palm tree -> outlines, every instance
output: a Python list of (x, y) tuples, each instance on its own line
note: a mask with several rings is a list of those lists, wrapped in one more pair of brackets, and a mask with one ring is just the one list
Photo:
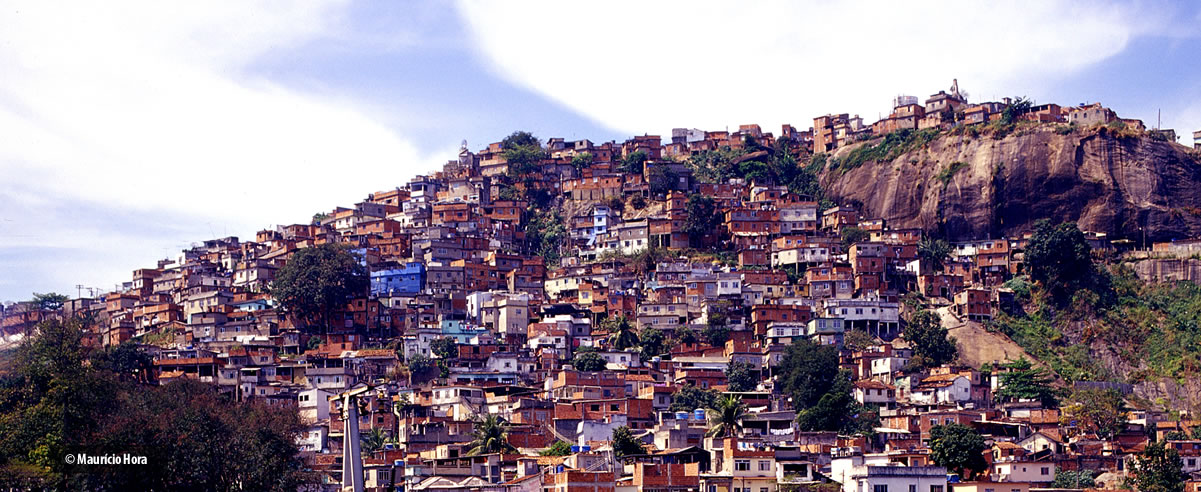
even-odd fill
[(360, 434), (362, 452), (366, 454), (371, 454), (378, 450), (383, 448), (390, 439), (380, 428), (371, 428), (368, 432)]
[(746, 406), (738, 396), (727, 395), (716, 402), (709, 410), (709, 420), (714, 423), (706, 435), (710, 437), (730, 437), (736, 435), (742, 428), (741, 420), (746, 412)]
[(497, 453), (517, 450), (507, 441), (509, 424), (494, 414), (490, 414), (474, 423), (473, 440), (470, 444), (471, 448), (467, 454), (474, 455)]
[(620, 315), (606, 322), (606, 327), (610, 333), (610, 341), (613, 347), (618, 350), (626, 350), (638, 345), (639, 339), (628, 319), (624, 315)]

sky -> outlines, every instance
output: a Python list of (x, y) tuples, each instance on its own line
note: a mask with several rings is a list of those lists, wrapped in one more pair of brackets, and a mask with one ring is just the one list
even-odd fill
[(0, 301), (25, 301), (35, 292), (107, 292), (142, 268), (205, 239), (232, 235), (251, 240), (256, 230), (306, 221), (315, 213), (352, 205), (371, 192), (403, 186), (413, 175), (431, 172), (456, 155), (462, 140), (475, 151), (519, 129), (544, 137), (586, 138), (599, 142), (646, 134), (669, 136), (673, 126), (717, 130), (753, 122), (778, 133), (781, 123), (808, 129), (814, 117), (829, 113), (859, 113), (868, 123), (888, 113), (894, 95), (928, 96), (957, 82), (973, 102), (1016, 96), (1068, 105), (1099, 101), (1126, 117), (1177, 130), (1186, 145), (1201, 122), (1201, 5), (1195, 2), (1019, 1), (1009, 2), (889, 1), (637, 2), (570, 3), (545, 1), (353, 2), (343, 0), (202, 2), (15, 2), (0, 3)]

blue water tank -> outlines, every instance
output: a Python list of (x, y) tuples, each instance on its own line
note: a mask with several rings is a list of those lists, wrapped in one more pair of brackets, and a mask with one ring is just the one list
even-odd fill
[(572, 453), (576, 453), (580, 452), (580, 446), (576, 445), (572, 445), (574, 446), (571, 446), (571, 451)]
[(705, 410), (701, 409), (698, 409), (694, 410), (694, 420), (705, 420)]
[(562, 473), (566, 470), (565, 469), (564, 465), (558, 465), (556, 468), (556, 473)]
[(591, 449), (591, 447), (587, 445), (583, 445), (585, 446), (580, 446), (582, 452), (589, 452)]
[(689, 412), (676, 412), (674, 417), (678, 420), (688, 420), (689, 416)]

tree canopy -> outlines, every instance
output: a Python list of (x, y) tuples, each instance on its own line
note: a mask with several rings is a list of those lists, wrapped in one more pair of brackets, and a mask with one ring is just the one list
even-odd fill
[(318, 322), (322, 331), (327, 330), (334, 319), (334, 314), (345, 307), (354, 297), (367, 295), (368, 279), (367, 270), (358, 257), (345, 246), (329, 243), (297, 250), (285, 265), (277, 271), (275, 279), (270, 285), (269, 292), (290, 313), (307, 326), (312, 322)]
[(789, 345), (778, 371), (780, 378), (782, 391), (792, 397), (794, 406), (799, 409), (809, 408), (817, 404), (824, 395), (834, 387), (840, 376), (838, 349), (831, 345), (820, 345), (808, 340), (799, 340)]
[(1066, 405), (1061, 408), (1061, 423), (1065, 425), (1075, 424), (1078, 428), (1096, 433), (1101, 439), (1112, 439), (1118, 433), (1125, 429), (1129, 412), (1124, 399), (1118, 391), (1110, 389), (1084, 389), (1074, 391), (1069, 397)]
[(1007, 371), (1001, 372), (999, 376), (1000, 387), (994, 394), (994, 399), (999, 402), (1016, 401), (1024, 399), (1039, 400), (1044, 407), (1051, 408), (1058, 405), (1058, 392), (1052, 385), (1053, 379), (1046, 370), (1040, 367), (1034, 367), (1030, 361), (1022, 357), (1015, 361), (1002, 365)]
[(709, 389), (702, 389), (690, 384), (686, 384), (676, 391), (672, 396), (669, 410), (675, 412), (691, 412), (697, 409), (705, 409), (712, 408), (718, 400), (719, 395), (715, 390)]
[(951, 251), (951, 247), (949, 243), (942, 239), (936, 239), (928, 237), (924, 237), (919, 241), (918, 248), (918, 254), (920, 259), (924, 262), (928, 262), (934, 271), (939, 271), (943, 270), (945, 261), (950, 257)]
[(69, 301), (69, 297), (65, 295), (52, 292), (43, 294), (34, 292), (31, 302), (33, 303), (40, 309), (53, 311), (61, 308), (63, 304)]
[(704, 236), (711, 234), (721, 223), (723, 219), (717, 212), (714, 200), (710, 197), (699, 194), (693, 194), (688, 197), (686, 204), (687, 215), (684, 225), (684, 231), (689, 235), (690, 241), (693, 245), (702, 244)]
[(728, 395), (719, 399), (708, 412), (708, 417), (711, 429), (706, 434), (711, 437), (735, 437), (742, 428), (741, 421), (746, 412), (747, 407), (739, 396)]
[(573, 367), (579, 371), (591, 372), (604, 370), (606, 365), (606, 361), (601, 355), (594, 351), (584, 351), (576, 354), (572, 362)]
[(1182, 492), (1184, 488), (1184, 482), (1189, 479), (1189, 475), (1182, 471), (1183, 464), (1178, 451), (1162, 442), (1155, 442), (1147, 445), (1143, 452), (1138, 455), (1131, 466), (1131, 471), (1134, 476), (1134, 481), (1139, 491), (1144, 492)]
[(1049, 220), (1043, 219), (1035, 223), (1035, 230), (1025, 251), (1025, 264), (1032, 280), (1041, 282), (1057, 301), (1062, 304), (1069, 300), (1072, 295), (1081, 288), (1090, 287), (1099, 277), (1092, 260), (1090, 249), (1084, 235), (1074, 223), (1063, 223), (1054, 227)]
[(953, 338), (949, 338), (947, 329), (942, 326), (941, 319), (937, 313), (927, 310), (920, 310), (911, 316), (902, 334), (903, 338), (910, 343), (914, 353), (912, 364), (922, 367), (936, 367), (954, 360), (958, 351)]
[(759, 381), (759, 377), (754, 367), (747, 363), (738, 361), (734, 361), (727, 366), (726, 374), (729, 391), (738, 392), (753, 391), (757, 386)]
[(930, 431), (930, 453), (931, 459), (934, 463), (958, 474), (964, 478), (968, 478), (987, 469), (988, 463), (982, 454), (988, 447), (983, 437), (973, 429), (963, 424), (954, 423), (946, 425), (934, 426)]
[(626, 426), (621, 426), (614, 429), (612, 436), (612, 446), (617, 457), (638, 454), (642, 454), (646, 451), (644, 444), (634, 436), (630, 428)]
[(489, 414), (473, 422), (473, 432), (468, 455), (476, 455), (507, 452), (516, 451), (515, 447), (508, 442), (509, 424), (495, 414)]

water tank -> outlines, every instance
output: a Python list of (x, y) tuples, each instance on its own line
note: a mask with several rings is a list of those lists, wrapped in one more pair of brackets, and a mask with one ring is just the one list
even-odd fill
[(676, 412), (674, 417), (678, 420), (688, 420), (689, 418), (689, 412)]
[(585, 446), (580, 446), (582, 452), (589, 452), (591, 449), (591, 447), (587, 445), (583, 445)]
[(565, 469), (564, 465), (558, 465), (556, 468), (556, 473), (562, 473), (566, 470)]
[(572, 445), (574, 446), (571, 446), (571, 451), (572, 453), (576, 453), (580, 452), (580, 446), (576, 445)]
[(705, 410), (703, 409), (695, 409), (694, 412), (694, 420), (699, 420), (697, 421), (705, 420)]

